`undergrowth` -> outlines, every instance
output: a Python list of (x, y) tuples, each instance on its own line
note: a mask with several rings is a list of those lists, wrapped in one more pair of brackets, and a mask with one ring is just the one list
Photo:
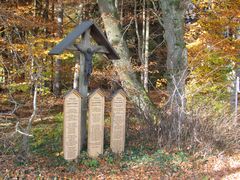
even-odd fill
[[(181, 163), (188, 160), (188, 154), (182, 151), (170, 153), (162, 149), (158, 150), (155, 146), (151, 147), (142, 145), (139, 141), (139, 145), (134, 145), (127, 147), (124, 153), (120, 154), (116, 154), (111, 151), (109, 147), (104, 151), (104, 153), (97, 158), (90, 158), (85, 150), (81, 152), (79, 158), (75, 161), (69, 162), (64, 160), (63, 155), (62, 145), (63, 123), (63, 118), (62, 114), (58, 114), (55, 118), (54, 123), (48, 124), (40, 124), (34, 127), (33, 128), (33, 132), (34, 138), (31, 139), (30, 147), (32, 153), (38, 156), (47, 158), (48, 160), (47, 166), (50, 167), (64, 166), (70, 171), (76, 168), (81, 168), (81, 170), (90, 168), (93, 170), (105, 165), (112, 166), (119, 166), (122, 170), (126, 170), (131, 167), (140, 165), (151, 166), (151, 165), (158, 166), (162, 170), (170, 169), (174, 172), (180, 169)], [(127, 136), (132, 136), (134, 140), (138, 138), (134, 138), (134, 134), (130, 134)], [(106, 147), (110, 145), (107, 143)]]

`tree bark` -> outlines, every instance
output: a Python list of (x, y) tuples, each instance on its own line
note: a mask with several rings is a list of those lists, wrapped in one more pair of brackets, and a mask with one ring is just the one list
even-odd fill
[(186, 11), (187, 5), (187, 0), (178, 1), (174, 0), (159, 0), (159, 4), (161, 8), (162, 12), (162, 21), (163, 27), (165, 31), (164, 36), (167, 46), (167, 62), (168, 92), (170, 97), (168, 103), (168, 112), (170, 109), (170, 120), (172, 120), (174, 133), (175, 132), (175, 136), (179, 143), (180, 139), (181, 131), (182, 127), (182, 123), (185, 118), (185, 111), (186, 107), (185, 106), (186, 102), (185, 97), (185, 83), (187, 72), (187, 51), (185, 46), (184, 37), (184, 15)]
[(39, 16), (41, 15), (41, 11), (42, 7), (41, 2), (42, 1), (36, 0), (33, 1), (34, 11), (34, 17)]
[(145, 28), (146, 28), (145, 32), (145, 36), (144, 41), (145, 41), (144, 46), (145, 44), (144, 53), (144, 67), (143, 80), (143, 84), (146, 91), (148, 91), (148, 78), (149, 80), (148, 76), (150, 75), (148, 75), (149, 67), (148, 69), (149, 57), (148, 59), (149, 53), (149, 38), (150, 24), (149, 23), (150, 13), (148, 9), (146, 12), (146, 24)]
[(38, 80), (40, 76), (40, 74), (39, 69), (38, 69), (36, 60), (32, 57), (32, 69), (33, 71), (31, 73), (31, 80), (34, 87), (33, 94), (33, 111), (31, 116), (28, 121), (28, 124), (26, 128), (23, 132), (18, 129), (18, 127), (19, 121), (16, 125), (16, 132), (22, 134), (23, 136), (22, 144), (21, 144), (18, 155), (17, 156), (17, 161), (20, 162), (25, 162), (28, 160), (29, 152), (29, 138), (33, 136), (30, 134), (32, 125), (32, 123), (37, 113), (37, 104), (38, 86)]
[(149, 23), (150, 13), (147, 8), (145, 0), (143, 1), (143, 5), (142, 24), (142, 41), (139, 34), (139, 30), (137, 18), (137, 1), (135, 0), (134, 8), (135, 24), (137, 40), (138, 48), (138, 54), (141, 64), (142, 68), (141, 69), (141, 80), (144, 87), (145, 91), (148, 91), (148, 65), (149, 47), (149, 35), (150, 25)]
[(230, 89), (230, 104), (231, 112), (232, 112), (234, 116), (233, 121), (234, 124), (237, 124), (238, 108), (238, 93), (237, 89), (238, 91), (237, 85), (240, 85), (238, 84), (237, 84), (237, 80), (240, 76), (240, 69), (237, 69), (231, 73), (228, 77), (232, 82), (229, 91)]
[(32, 123), (37, 113), (37, 95), (38, 83), (36, 78), (35, 80), (34, 86), (33, 101), (33, 111), (31, 116), (28, 122), (28, 124), (26, 128), (25, 132), (22, 132), (18, 130), (18, 123), (16, 126), (16, 132), (17, 132), (23, 135), (23, 138), (20, 151), (17, 157), (17, 160), (20, 162), (26, 162), (28, 160), (29, 152), (29, 138), (33, 136), (30, 134), (32, 125)]
[(135, 74), (133, 71), (130, 61), (130, 57), (129, 50), (121, 32), (119, 21), (119, 19), (117, 16), (117, 12), (113, 0), (98, 0), (98, 4), (101, 12), (101, 16), (103, 20), (107, 36), (110, 42), (117, 52), (120, 57), (120, 60), (112, 60), (115, 69), (117, 72), (121, 81), (123, 88), (128, 95), (131, 100), (139, 109), (145, 119), (150, 126), (152, 126), (160, 121), (159, 112), (149, 98), (141, 83), (138, 82)]
[(75, 61), (74, 73), (73, 88), (74, 89), (78, 90), (79, 86), (79, 77), (80, 65), (79, 61), (80, 63), (79, 53), (76, 53), (75, 57), (77, 57)]
[(45, 7), (43, 13), (43, 17), (45, 21), (45, 23), (48, 21), (49, 17), (49, 0), (45, 0)]
[[(79, 83), (80, 67), (80, 57), (79, 53), (76, 53), (75, 57), (77, 57), (75, 61), (74, 76), (73, 84), (73, 88), (77, 90), (78, 88), (79, 90)], [(83, 18), (83, 9), (84, 5), (83, 2), (80, 1), (78, 7), (78, 21), (77, 19), (78, 24), (80, 24)]]
[[(53, 91), (56, 96), (60, 96), (61, 94), (61, 59), (57, 59), (56, 62), (55, 72), (55, 76), (53, 88)], [(62, 38), (63, 34), (63, 12), (64, 14), (63, 1), (61, 0), (59, 2), (59, 4), (57, 4), (57, 19), (58, 29), (57, 36), (60, 38)]]

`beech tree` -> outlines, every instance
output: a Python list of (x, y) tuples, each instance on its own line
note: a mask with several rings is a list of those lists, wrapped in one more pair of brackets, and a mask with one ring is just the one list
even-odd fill
[(98, 5), (101, 11), (101, 15), (108, 38), (111, 43), (116, 50), (120, 57), (120, 60), (113, 61), (114, 68), (117, 72), (121, 81), (122, 86), (132, 101), (141, 111), (149, 125), (153, 126), (152, 125), (160, 120), (159, 111), (154, 105), (148, 96), (141, 83), (137, 79), (136, 75), (133, 70), (131, 65), (130, 58), (129, 50), (125, 41), (120, 27), (118, 13), (116, 8), (114, 4), (114, 0), (104, 1), (106, 0), (98, 0)]
[[(55, 73), (55, 77), (53, 87), (53, 91), (56, 96), (60, 96), (61, 94), (61, 59), (58, 58), (56, 61)], [(60, 1), (58, 2), (56, 10), (57, 10), (57, 17), (58, 29), (57, 34), (58, 38), (62, 38), (63, 36), (63, 15), (64, 11), (63, 2), (62, 0), (58, 0)]]
[(185, 88), (185, 84), (187, 72), (187, 50), (185, 46), (184, 36), (185, 32), (185, 28), (184, 27), (185, 23), (184, 19), (185, 13), (187, 9), (187, 6), (189, 2), (188, 0), (158, 0), (159, 4), (162, 15), (160, 21), (164, 29), (164, 38), (166, 42), (167, 50), (167, 58), (166, 62), (167, 66), (167, 77), (168, 81), (167, 88), (169, 96), (170, 96), (167, 104), (167, 108), (170, 113), (169, 117), (171, 121), (172, 125), (171, 124), (172, 129), (169, 130), (173, 139), (177, 138), (178, 143), (180, 140), (181, 131), (182, 127), (182, 124), (185, 118), (186, 106)]

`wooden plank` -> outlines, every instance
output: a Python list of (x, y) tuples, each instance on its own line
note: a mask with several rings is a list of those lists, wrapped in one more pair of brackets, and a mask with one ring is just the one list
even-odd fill
[(86, 47), (85, 48), (81, 47), (79, 47), (83, 45), (79, 45), (75, 44), (67, 48), (67, 50), (74, 51), (81, 51), (79, 52), (84, 51), (88, 50), (86, 49), (88, 48), (92, 48), (90, 49), (96, 53), (103, 53), (107, 54), (110, 52), (105, 48), (107, 47), (95, 45), (94, 46)]
[(105, 53), (108, 58), (112, 60), (116, 59), (120, 59), (120, 58), (117, 53), (111, 45), (107, 39), (104, 34), (93, 22), (89, 21), (84, 21), (79, 25), (71, 32), (59, 43), (47, 54), (52, 55), (57, 55), (63, 53), (64, 50), (77, 50), (77, 48), (73, 46), (74, 43), (77, 38), (88, 30), (90, 29), (91, 31), (91, 35), (96, 42), (99, 46), (104, 46), (105, 48), (105, 50), (101, 50), (100, 52)]
[[(85, 143), (86, 145), (86, 123), (87, 117), (88, 103), (88, 84), (84, 83), (86, 82), (86, 77), (85, 70), (86, 62), (85, 57), (83, 53), (79, 52), (80, 60), (80, 66), (79, 83), (79, 91), (83, 97), (81, 109), (82, 118), (81, 121), (81, 133), (82, 131), (81, 137), (82, 141), (81, 148)], [(85, 47), (89, 46), (90, 42), (88, 41), (90, 41), (88, 37), (90, 33), (88, 29), (84, 35), (83, 34), (82, 42), (81, 42), (83, 47)]]
[(94, 24), (93, 23), (91, 30), (91, 35), (98, 45), (105, 46), (107, 50), (109, 53), (105, 55), (110, 59), (113, 60), (121, 59), (120, 58), (115, 50), (107, 39), (106, 37), (100, 29)]
[(76, 39), (92, 26), (94, 24), (90, 21), (85, 21), (83, 22), (79, 25), (71, 32), (58, 44), (47, 54), (52, 55), (57, 55), (63, 53), (63, 51), (73, 44)]
[(104, 114), (105, 102), (105, 98), (103, 92), (99, 89), (98, 89), (89, 96), (89, 112), (88, 131), (88, 154), (89, 156), (94, 158), (103, 153), (104, 139)]
[(126, 96), (123, 90), (119, 90), (114, 94), (111, 105), (112, 106), (111, 119), (111, 129), (110, 146), (113, 152), (116, 153), (120, 153), (124, 151), (125, 145), (125, 140), (126, 112)]
[(80, 112), (82, 98), (80, 94), (75, 90), (71, 90), (65, 97), (64, 102), (64, 128), (63, 143), (64, 155), (64, 159), (69, 160), (76, 160), (80, 152), (81, 137), (80, 136), (81, 131), (80, 126), (81, 122), (81, 110)]

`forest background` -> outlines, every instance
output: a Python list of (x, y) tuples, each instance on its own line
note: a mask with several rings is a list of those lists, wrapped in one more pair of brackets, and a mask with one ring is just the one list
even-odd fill
[[(240, 0), (198, 0), (188, 1), (168, 0), (136, 0), (132, 1), (118, 0), (100, 1), (84, 0), (60, 0), (56, 1), (48, 0), (1, 0), (0, 9), (0, 114), (0, 158), (1, 165), (0, 176), (14, 177), (29, 174), (35, 177), (42, 173), (48, 176), (58, 168), (70, 176), (79, 171), (80, 167), (86, 170), (80, 176), (88, 174), (89, 167), (93, 177), (101, 171), (107, 165), (106, 176), (122, 177), (122, 171), (110, 170), (113, 166), (133, 173), (133, 177), (137, 176), (140, 172), (131, 168), (142, 163), (144, 167), (151, 164), (153, 175), (158, 177), (164, 175), (176, 177), (188, 175), (192, 177), (194, 173), (188, 169), (194, 168), (190, 161), (196, 162), (199, 157), (227, 152), (237, 152), (240, 143), (238, 114), (236, 110), (236, 78), (239, 74), (240, 16)], [(106, 110), (106, 131), (105, 136), (108, 148), (110, 101), (110, 94), (120, 88), (124, 89), (128, 96), (127, 127), (127, 135), (126, 152), (121, 156), (113, 155), (109, 148), (101, 158), (96, 160), (88, 158), (86, 154), (82, 154), (78, 163), (66, 163), (62, 157), (62, 109), (63, 98), (67, 91), (73, 88), (78, 88), (75, 79), (79, 69), (79, 58), (74, 54), (67, 52), (58, 56), (48, 56), (49, 50), (66, 36), (73, 28), (84, 20), (91, 20), (103, 29), (109, 40), (120, 56), (120, 60), (112, 62), (102, 55), (95, 55), (93, 59), (93, 72), (90, 79), (89, 91), (99, 88), (105, 89), (108, 104)], [(203, 170), (196, 174), (200, 177), (217, 176)], [(36, 158), (43, 161), (41, 166), (36, 166)], [(48, 162), (52, 162), (49, 171), (43, 168), (48, 166)], [(33, 170), (29, 170), (29, 166), (34, 166)], [(192, 166), (186, 168), (184, 163)], [(58, 172), (56, 176), (62, 176)]]

